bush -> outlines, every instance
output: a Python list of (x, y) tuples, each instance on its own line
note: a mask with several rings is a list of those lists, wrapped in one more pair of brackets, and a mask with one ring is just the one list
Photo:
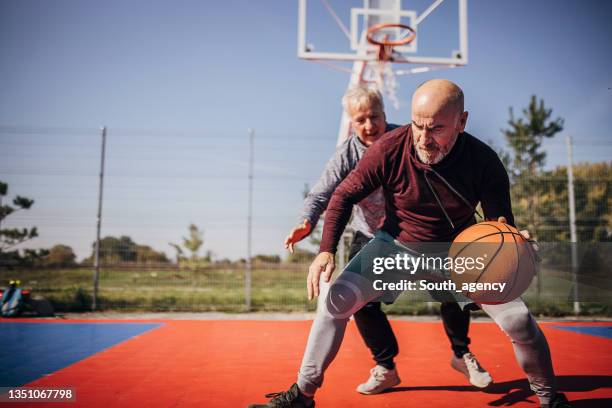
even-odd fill
[(48, 255), (42, 259), (42, 264), (45, 266), (63, 267), (67, 267), (76, 265), (76, 256), (72, 248), (66, 245), (58, 244), (51, 248)]
[(303, 249), (295, 248), (294, 252), (288, 255), (288, 262), (293, 263), (304, 263), (309, 264), (315, 258), (316, 254), (313, 252)]

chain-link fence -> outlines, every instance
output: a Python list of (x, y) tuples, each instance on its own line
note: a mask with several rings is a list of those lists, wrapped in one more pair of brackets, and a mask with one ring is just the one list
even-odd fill
[[(9, 186), (1, 204), (15, 207), (16, 211), (3, 217), (0, 229), (37, 227), (38, 236), (16, 246), (4, 245), (1, 251), (0, 281), (18, 279), (35, 294), (48, 298), (58, 310), (90, 310), (93, 300), (96, 230), (96, 215), (101, 202), (97, 307), (102, 310), (263, 311), (314, 311), (315, 305), (306, 298), (305, 277), (315, 246), (304, 243), (296, 254), (279, 256), (286, 233), (297, 223), (305, 182), (314, 182), (334, 148), (334, 141), (326, 135), (256, 135), (253, 175), (252, 246), (250, 267), (247, 258), (249, 166), (250, 153), (247, 133), (108, 129), (102, 195), (99, 202), (101, 146), (100, 133), (97, 129), (28, 128), (0, 127), (0, 180)], [(541, 242), (569, 242), (572, 238), (571, 227), (574, 223), (578, 242), (604, 242), (612, 240), (612, 161), (612, 140), (581, 139), (573, 145), (573, 184), (569, 181), (567, 141), (560, 139), (546, 144), (550, 165), (531, 174), (511, 172), (511, 192), (517, 226), (527, 229)], [(573, 313), (574, 300), (566, 286), (560, 291), (555, 270), (543, 267), (524, 298), (539, 312), (554, 314)], [(437, 309), (418, 293), (406, 293), (387, 309), (399, 313), (430, 313)], [(581, 312), (610, 314), (607, 302), (584, 303)], [(17, 196), (32, 198), (35, 203), (28, 209), (19, 210), (12, 201)], [(574, 189), (574, 217), (570, 209), (570, 191)]]

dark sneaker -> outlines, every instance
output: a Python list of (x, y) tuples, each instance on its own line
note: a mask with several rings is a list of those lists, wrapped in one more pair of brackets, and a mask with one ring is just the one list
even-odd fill
[(571, 406), (564, 394), (560, 393), (558, 393), (550, 400), (549, 404), (545, 404), (541, 405), (541, 408), (571, 408)]
[(250, 408), (315, 408), (315, 402), (304, 397), (300, 392), (297, 384), (293, 384), (288, 391), (275, 393), (266, 394), (265, 397), (271, 399), (267, 404), (252, 404), (247, 407)]

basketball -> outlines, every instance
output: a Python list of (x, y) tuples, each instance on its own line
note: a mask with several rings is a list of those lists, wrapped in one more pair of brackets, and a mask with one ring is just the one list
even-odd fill
[(451, 272), (451, 278), (459, 290), (471, 299), (479, 303), (504, 303), (512, 301), (522, 295), (529, 286), (536, 271), (536, 263), (531, 244), (512, 226), (501, 222), (489, 221), (476, 224), (467, 228), (458, 235), (453, 242), (449, 251), (449, 256), (453, 261), (453, 268)]

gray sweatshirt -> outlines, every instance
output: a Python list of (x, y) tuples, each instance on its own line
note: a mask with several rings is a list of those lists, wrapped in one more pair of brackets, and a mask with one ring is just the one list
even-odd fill
[[(368, 147), (361, 142), (357, 136), (353, 135), (337, 148), (334, 154), (327, 163), (323, 173), (305, 199), (300, 222), (305, 219), (309, 221), (314, 229), (321, 215), (325, 210), (335, 189), (356, 166)], [(363, 200), (353, 207), (353, 217), (349, 225), (354, 231), (358, 231), (371, 238), (381, 224), (385, 214), (385, 203), (382, 188), (378, 188)], [(399, 125), (387, 124), (386, 132), (395, 129)]]

